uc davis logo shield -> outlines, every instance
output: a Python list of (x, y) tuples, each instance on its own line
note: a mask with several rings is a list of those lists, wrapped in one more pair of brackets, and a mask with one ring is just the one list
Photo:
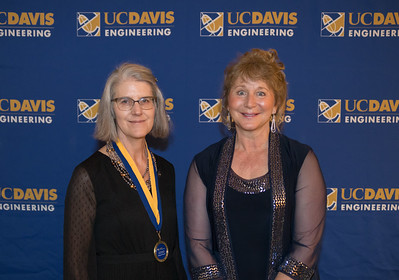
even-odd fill
[(101, 28), (100, 19), (100, 13), (98, 12), (78, 12), (77, 15), (77, 37), (99, 37), (100, 35)]
[(78, 123), (95, 123), (97, 119), (98, 111), (100, 100), (101, 99), (78, 99), (77, 104)]
[(343, 12), (322, 12), (321, 15), (321, 37), (344, 37), (345, 25), (345, 13)]
[(201, 12), (200, 17), (200, 36), (203, 37), (221, 37), (223, 36), (224, 24), (224, 13), (222, 12)]
[(318, 123), (340, 123), (341, 119), (341, 100), (339, 99), (319, 99), (318, 104)]
[(200, 99), (199, 102), (199, 122), (202, 123), (217, 122), (221, 122), (221, 111), (222, 107), (221, 100), (219, 99)]
[(327, 188), (327, 210), (330, 211), (336, 211), (337, 209), (338, 190), (337, 188), (336, 188)]

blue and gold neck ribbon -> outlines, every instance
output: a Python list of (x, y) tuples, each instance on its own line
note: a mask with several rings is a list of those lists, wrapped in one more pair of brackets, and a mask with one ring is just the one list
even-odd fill
[(143, 204), (149, 216), (151, 221), (158, 232), (161, 230), (162, 222), (162, 214), (161, 201), (159, 193), (157, 173), (150, 152), (146, 145), (149, 168), (149, 171), (151, 187), (152, 192), (150, 192), (133, 159), (118, 138), (116, 144), (112, 143), (114, 149), (118, 155), (124, 165), (130, 176), (135, 186)]

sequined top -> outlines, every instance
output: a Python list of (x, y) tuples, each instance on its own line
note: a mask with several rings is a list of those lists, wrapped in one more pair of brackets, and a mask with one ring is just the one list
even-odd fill
[(270, 182), (269, 173), (260, 177), (248, 180), (242, 178), (231, 169), (229, 174), (228, 183), (228, 187), (226, 190), (226, 209), (233, 254), (237, 264), (237, 275), (238, 279), (265, 279), (268, 268), (264, 258), (258, 258), (269, 251), (269, 243), (266, 241), (270, 238), (269, 234), (271, 225), (270, 221), (271, 213), (271, 201)]
[(246, 194), (256, 194), (265, 192), (265, 191), (270, 189), (270, 182), (268, 174), (266, 174), (260, 177), (252, 179), (245, 179), (236, 174), (232, 168), (229, 175), (228, 186), (233, 189), (239, 192)]
[[(318, 279), (317, 264), (325, 217), (326, 195), (324, 180), (316, 157), (309, 147), (280, 134), (272, 134), (269, 144), (269, 174), (264, 178), (257, 178), (253, 181), (240, 180), (231, 171), (231, 163), (234, 151), (234, 136), (214, 144), (195, 156), (188, 175), (185, 194), (185, 225), (187, 254), (193, 279), (274, 279), (279, 272), (298, 280)], [(252, 251), (252, 256), (248, 257)]]

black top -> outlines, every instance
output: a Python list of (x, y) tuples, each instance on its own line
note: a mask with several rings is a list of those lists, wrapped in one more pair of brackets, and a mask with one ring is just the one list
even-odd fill
[(267, 264), (264, 257), (258, 257), (267, 254), (269, 251), (269, 244), (267, 241), (271, 239), (269, 235), (271, 224), (270, 214), (272, 211), (270, 202), (271, 200), (271, 193), (268, 173), (258, 178), (248, 180), (240, 177), (231, 169), (229, 176), (228, 185), (226, 189), (226, 209), (233, 252), (237, 263), (237, 273), (239, 279), (264, 279), (268, 269)]
[(65, 203), (64, 232), (64, 279), (187, 279), (183, 266), (179, 247), (175, 195), (175, 175), (173, 165), (161, 157), (155, 155), (161, 200), (163, 220), (161, 232), (162, 240), (166, 242), (169, 248), (169, 255), (167, 260), (162, 263), (158, 262), (153, 255), (154, 246), (158, 240), (156, 231), (146, 211), (136, 190), (129, 187), (107, 156), (98, 151), (75, 168), (67, 191)]
[[(187, 252), (190, 266), (195, 275), (200, 274), (204, 271), (209, 274), (213, 264), (219, 264), (219, 271), (221, 262), (233, 265), (222, 269), (235, 269), (237, 273), (237, 279), (266, 279), (280, 272), (287, 274), (290, 268), (300, 268), (299, 275), (294, 279), (318, 279), (317, 265), (325, 217), (326, 197), (324, 180), (316, 157), (310, 147), (288, 138), (283, 135), (278, 135), (280, 143), (278, 149), (281, 156), (281, 162), (285, 193), (283, 197), (285, 204), (285, 210), (282, 216), (274, 217), (273, 202), (270, 186), (261, 192), (250, 194), (236, 191), (234, 180), (226, 182), (224, 201), (215, 200), (215, 196), (220, 196), (220, 189), (215, 189), (215, 185), (221, 185), (222, 180), (217, 175), (217, 170), (226, 170), (228, 178), (232, 176), (231, 163), (221, 156), (227, 139), (222, 140), (210, 146), (195, 156), (188, 175), (185, 196), (185, 220)], [(232, 251), (232, 261), (221, 261), (229, 254), (225, 247), (221, 247), (219, 241), (227, 239)], [(269, 256), (282, 252), (282, 263), (270, 264)], [(273, 243), (272, 233), (276, 236), (281, 236), (282, 243)], [(314, 270), (313, 277), (309, 277), (309, 271), (303, 264)], [(215, 212), (215, 207), (225, 208), (224, 212)], [(223, 222), (227, 223), (227, 232), (224, 232)], [(279, 230), (275, 229), (273, 225), (280, 225)], [(284, 265), (280, 270), (276, 271), (279, 265)], [(269, 164), (274, 159), (269, 157)], [(253, 183), (257, 178), (248, 181)], [(214, 279), (219, 279), (216, 273)]]

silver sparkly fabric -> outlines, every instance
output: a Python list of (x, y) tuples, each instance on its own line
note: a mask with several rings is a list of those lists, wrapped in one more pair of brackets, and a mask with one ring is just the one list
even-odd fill
[(284, 216), (286, 204), (286, 196), (284, 184), (282, 164), (280, 152), (280, 146), (279, 135), (276, 133), (271, 133), (269, 147), (269, 176), (263, 176), (269, 178), (270, 182), (261, 177), (260, 180), (265, 180), (260, 184), (257, 183), (251, 186), (242, 181), (241, 182), (235, 182), (234, 174), (230, 175), (232, 156), (233, 156), (235, 136), (230, 137), (226, 142), (223, 147), (218, 166), (213, 197), (213, 208), (215, 220), (216, 238), (221, 261), (228, 280), (233, 280), (238, 279), (235, 261), (232, 251), (231, 242), (228, 229), (225, 205), (225, 189), (228, 182), (235, 186), (237, 189), (250, 194), (255, 193), (263, 192), (271, 187), (273, 201), (272, 228), (270, 246), (270, 254), (268, 259), (269, 273), (266, 279), (274, 279), (277, 274), (278, 267), (282, 260), (283, 244), (283, 236)]
[(292, 278), (296, 280), (307, 280), (311, 279), (315, 271), (302, 262), (298, 261), (291, 257), (287, 257), (281, 265), (280, 264), (279, 270), (288, 275)]
[(223, 277), (222, 271), (217, 264), (212, 264), (210, 265), (209, 265), (198, 267), (191, 269), (191, 275), (193, 280), (205, 280), (218, 279)]
[(237, 175), (231, 168), (229, 177), (228, 182), (229, 187), (239, 192), (246, 194), (257, 194), (262, 193), (269, 189), (270, 189), (270, 183), (268, 174), (264, 175), (260, 177), (248, 180), (242, 178), (238, 175)]
[(225, 190), (228, 174), (230, 169), (234, 146), (234, 136), (227, 140), (223, 147), (218, 166), (213, 199), (213, 206), (215, 221), (215, 225), (217, 242), (222, 264), (228, 280), (233, 280), (237, 279), (237, 275), (235, 266), (235, 262), (233, 257), (230, 238), (228, 231), (225, 203)]
[(269, 272), (268, 279), (274, 279), (277, 273), (278, 267), (282, 260), (283, 241), (284, 218), (286, 203), (286, 197), (281, 159), (279, 135), (276, 133), (271, 133), (269, 147), (269, 162), (270, 170), (273, 207), (272, 228), (270, 249)]

